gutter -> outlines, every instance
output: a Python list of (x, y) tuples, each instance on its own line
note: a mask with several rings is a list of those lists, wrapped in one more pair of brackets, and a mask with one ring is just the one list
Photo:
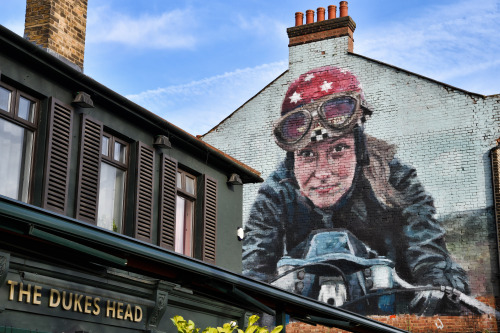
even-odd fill
[(495, 216), (497, 236), (497, 254), (499, 262), (498, 263), (500, 269), (500, 137), (497, 141), (497, 146), (491, 149), (490, 153), (492, 173), (493, 201), (494, 199), (494, 214)]

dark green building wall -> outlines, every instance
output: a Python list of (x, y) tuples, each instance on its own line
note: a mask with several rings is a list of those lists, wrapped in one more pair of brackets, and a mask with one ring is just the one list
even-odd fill
[[(196, 175), (198, 184), (202, 182), (201, 175), (207, 175), (216, 179), (218, 183), (217, 214), (217, 265), (241, 273), (241, 242), (237, 240), (236, 229), (241, 226), (242, 186), (226, 184), (230, 171), (207, 163), (208, 151), (203, 151), (175, 136), (170, 136), (173, 149), (156, 149), (155, 157), (154, 218), (153, 239), (157, 239), (159, 186), (160, 154), (164, 154), (178, 160), (179, 167)], [(42, 71), (43, 67), (33, 61), (21, 61), (0, 53), (0, 70), (3, 81), (39, 99), (41, 103), (39, 122), (36, 138), (35, 176), (33, 186), (33, 204), (41, 206), (43, 189), (43, 167), (46, 156), (47, 124), (50, 97), (54, 97), (64, 103), (70, 105), (77, 91), (85, 91), (85, 87), (74, 83), (53, 73)], [(149, 122), (120, 105), (101, 94), (92, 95), (95, 108), (85, 109), (76, 107), (73, 118), (71, 155), (68, 161), (70, 168), (67, 215), (74, 218), (77, 189), (78, 159), (80, 140), (81, 114), (85, 114), (102, 122), (104, 126), (130, 139), (131, 161), (135, 160), (135, 143), (140, 141), (152, 147), (155, 136), (161, 134), (169, 136), (169, 131), (160, 124), (154, 126)], [(134, 214), (135, 165), (130, 162), (127, 189), (126, 234), (133, 236)], [(199, 208), (194, 219), (200, 224), (201, 213)]]

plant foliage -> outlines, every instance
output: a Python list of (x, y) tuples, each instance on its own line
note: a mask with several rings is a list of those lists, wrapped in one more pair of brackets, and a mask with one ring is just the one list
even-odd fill
[[(232, 333), (235, 329), (237, 333), (269, 333), (268, 327), (261, 327), (254, 324), (259, 320), (259, 316), (253, 314), (249, 319), (248, 327), (244, 331), (238, 328), (235, 322), (226, 323), (221, 327), (214, 328), (212, 327), (208, 327), (203, 330), (202, 333)], [(187, 321), (181, 316), (174, 316), (171, 320), (177, 328), (179, 333), (200, 333), (200, 328), (196, 328), (196, 326), (192, 320)], [(274, 328), (270, 333), (279, 333), (283, 328), (282, 324)]]

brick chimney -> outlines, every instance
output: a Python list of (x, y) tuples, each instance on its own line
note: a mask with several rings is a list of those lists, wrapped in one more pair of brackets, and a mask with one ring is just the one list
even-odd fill
[(355, 23), (348, 15), (347, 1), (341, 1), (339, 5), (339, 18), (336, 17), (336, 6), (332, 5), (328, 6), (328, 18), (326, 21), (324, 18), (325, 9), (321, 7), (319, 8), (316, 22), (314, 22), (314, 10), (307, 10), (306, 12), (308, 16), (307, 19), (306, 24), (303, 24), (303, 13), (299, 12), (295, 13), (295, 27), (288, 28), (287, 31), (289, 39), (289, 47), (333, 38), (348, 37), (347, 44), (347, 50), (351, 52), (353, 51), (353, 33), (356, 27)]
[(76, 69), (83, 71), (85, 43), (87, 12), (87, 0), (27, 0), (24, 37), (58, 58), (73, 66)]

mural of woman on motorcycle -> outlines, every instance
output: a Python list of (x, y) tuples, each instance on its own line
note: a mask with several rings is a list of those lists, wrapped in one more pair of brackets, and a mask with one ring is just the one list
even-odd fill
[(260, 188), (245, 226), (245, 236), (243, 248), (243, 274), (318, 300), (365, 314), (416, 313), (427, 315), (442, 314), (458, 314), (458, 309), (452, 300), (454, 295), (470, 293), (466, 272), (450, 258), (444, 239), (445, 231), (436, 220), (433, 199), (418, 180), (415, 169), (395, 158), (396, 146), (365, 134), (364, 125), (373, 112), (365, 97), (360, 83), (355, 75), (341, 68), (326, 66), (304, 73), (290, 85), (282, 104), (280, 117), (274, 125), (275, 142), (286, 152), (286, 157)]

